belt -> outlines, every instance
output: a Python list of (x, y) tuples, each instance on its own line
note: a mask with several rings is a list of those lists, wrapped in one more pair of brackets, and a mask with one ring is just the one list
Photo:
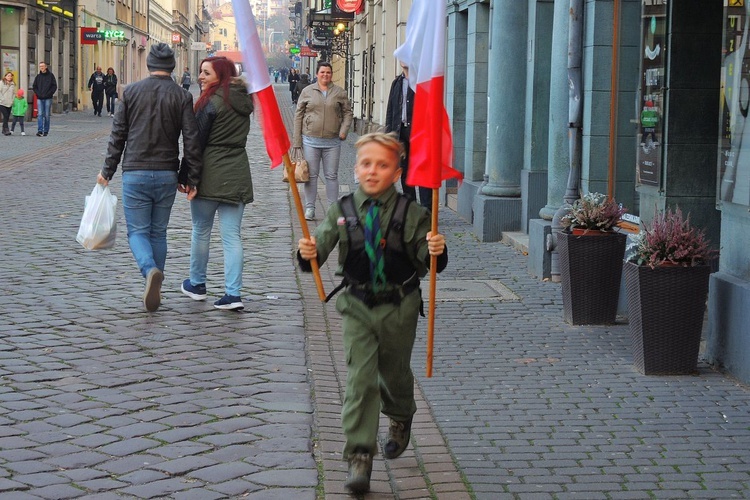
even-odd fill
[(348, 292), (363, 302), (369, 309), (381, 305), (389, 304), (398, 306), (404, 298), (419, 288), (419, 282), (417, 281), (414, 283), (410, 283), (392, 290), (383, 292), (373, 292), (371, 288), (349, 287)]

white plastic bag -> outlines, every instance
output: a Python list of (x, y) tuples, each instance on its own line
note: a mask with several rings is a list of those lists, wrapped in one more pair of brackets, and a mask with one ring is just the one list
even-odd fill
[(116, 211), (117, 197), (111, 194), (109, 187), (105, 187), (97, 183), (90, 195), (86, 196), (84, 212), (76, 239), (83, 247), (89, 250), (106, 249), (114, 246), (116, 235)]

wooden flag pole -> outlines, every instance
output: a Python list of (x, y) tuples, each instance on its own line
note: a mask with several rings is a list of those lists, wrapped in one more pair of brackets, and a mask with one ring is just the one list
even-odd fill
[[(427, 351), (426, 358), (426, 375), (428, 378), (432, 377), (432, 366), (434, 335), (435, 312), (436, 292), (437, 264), (437, 256), (430, 255), (430, 287), (428, 307)], [(431, 231), (433, 235), (438, 233), (439, 189), (432, 189), (432, 210)]]
[[(288, 153), (283, 154), (284, 167), (286, 170), (294, 200), (303, 235), (306, 239), (310, 239), (310, 233), (308, 228), (307, 221), (304, 216), (304, 210), (297, 185), (295, 181), (295, 166), (290, 160)], [(319, 297), (323, 303), (326, 298), (320, 273), (317, 258), (310, 261)]]

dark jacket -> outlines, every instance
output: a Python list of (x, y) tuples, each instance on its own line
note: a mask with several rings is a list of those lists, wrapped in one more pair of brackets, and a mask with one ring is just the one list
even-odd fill
[(297, 98), (304, 89), (305, 88), (311, 84), (309, 80), (309, 78), (307, 74), (301, 74), (299, 80), (295, 85), (295, 89), (294, 91)]
[[(402, 122), (402, 107), (401, 107), (403, 95), (403, 81), (406, 79), (402, 73), (393, 81), (391, 87), (387, 104), (385, 131), (399, 133), (399, 128)], [(409, 86), (407, 96), (407, 122), (411, 124), (413, 108), (414, 94), (413, 90)]]
[(102, 93), (105, 89), (105, 77), (104, 73), (100, 72), (94, 72), (91, 76), (88, 82), (88, 89), (92, 91), (92, 93)]
[[(101, 172), (106, 179), (111, 179), (122, 159), (122, 171), (145, 170), (179, 170), (180, 183), (192, 186), (199, 185), (202, 164), (198, 128), (194, 113), (192, 95), (179, 86), (168, 76), (151, 76), (126, 86), (114, 117), (104, 166)], [(180, 133), (183, 137), (184, 166), (179, 168), (179, 143)]]
[(40, 72), (37, 74), (32, 85), (32, 88), (38, 99), (51, 99), (54, 95), (57, 89), (57, 85), (56, 78), (48, 68), (44, 73)]
[(246, 204), (253, 201), (253, 187), (246, 147), (250, 124), (250, 116), (253, 111), (253, 101), (242, 78), (235, 78), (230, 85), (229, 106), (225, 103), (223, 89), (219, 89), (204, 107), (196, 112), (196, 116), (200, 132), (200, 142), (203, 149), (203, 168), (197, 197), (220, 202), (236, 204), (240, 202)]
[(106, 95), (114, 95), (117, 91), (117, 86), (118, 80), (115, 74), (110, 75), (105, 73), (104, 82), (104, 87)]

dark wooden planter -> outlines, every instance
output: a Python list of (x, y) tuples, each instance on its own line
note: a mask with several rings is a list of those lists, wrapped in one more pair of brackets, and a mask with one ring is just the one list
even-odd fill
[(631, 262), (625, 262), (625, 281), (629, 314), (629, 326), (633, 350), (634, 364), (641, 373), (648, 375), (665, 375), (690, 374), (696, 372), (711, 269), (709, 265), (690, 267), (660, 267), (653, 269), (647, 266), (639, 266)]
[(627, 236), (622, 233), (613, 233), (577, 236), (566, 232), (559, 232), (557, 239), (557, 249), (559, 254), (563, 299), (563, 315), (566, 322), (576, 325), (593, 324), (614, 324), (616, 317), (624, 253)]

